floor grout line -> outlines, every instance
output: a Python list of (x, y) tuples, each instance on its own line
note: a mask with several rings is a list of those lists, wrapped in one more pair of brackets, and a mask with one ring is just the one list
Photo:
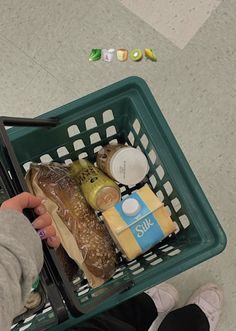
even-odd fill
[[(135, 7), (132, 3), (132, 1), (122, 0), (116, 0), (123, 7), (141, 20), (148, 25), (153, 29), (160, 34), (174, 46), (180, 50), (184, 50), (202, 27), (205, 25), (208, 20), (214, 13), (217, 8), (222, 5), (223, 0), (205, 0), (206, 4), (206, 11), (208, 6), (210, 2), (213, 6), (206, 12), (200, 11), (198, 17), (198, 23), (195, 16), (191, 14), (195, 12), (195, 9), (201, 8), (203, 6), (200, 4), (195, 4), (191, 6), (185, 11), (181, 11), (180, 15), (179, 14), (177, 9), (176, 14), (177, 15), (168, 17), (168, 11), (170, 12), (170, 2), (166, 0), (167, 4), (166, 6), (168, 21), (163, 21), (159, 25), (157, 20), (153, 18), (153, 12), (149, 13), (147, 9), (149, 6), (147, 2), (136, 1)], [(188, 15), (192, 16), (193, 22), (193, 26), (196, 26), (192, 30), (190, 37), (182, 32), (180, 37), (180, 32), (182, 27), (178, 25), (177, 17), (183, 14), (181, 23), (185, 21), (184, 25), (189, 18)], [(157, 11), (157, 19), (161, 8), (160, 7), (157, 0), (156, 0), (155, 5), (151, 10)], [(183, 3), (187, 4), (189, 0), (182, 0)], [(171, 8), (178, 8), (181, 4)], [(170, 22), (172, 26), (172, 32), (170, 29)], [(161, 21), (162, 16), (158, 17)], [(133, 4), (135, 1), (133, 0)], [(190, 29), (191, 31), (191, 24)]]
[[(36, 65), (38, 66), (53, 78), (54, 78), (59, 85), (66, 90), (70, 91), (72, 94), (76, 94), (76, 91), (75, 91), (69, 87), (65, 87), (58, 79), (58, 78), (49, 71), (41, 64), (38, 62), (13, 42), (6, 37), (4, 35), (0, 34), (0, 37), (4, 39), (8, 42), (14, 47), (28, 58)], [(37, 75), (34, 75), (33, 79), (31, 79), (30, 83), (33, 81), (40, 71), (40, 70), (35, 74)], [(55, 51), (53, 54), (62, 46), (60, 45)], [(28, 85), (27, 83), (26, 87)]]

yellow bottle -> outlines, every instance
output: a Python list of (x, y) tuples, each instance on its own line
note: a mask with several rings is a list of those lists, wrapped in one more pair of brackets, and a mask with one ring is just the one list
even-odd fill
[(100, 170), (85, 159), (81, 159), (72, 163), (71, 168), (71, 174), (77, 181), (81, 189), (81, 190), (90, 206), (99, 211), (104, 211), (114, 206), (119, 201), (121, 196), (119, 186), (112, 180), (107, 176)]

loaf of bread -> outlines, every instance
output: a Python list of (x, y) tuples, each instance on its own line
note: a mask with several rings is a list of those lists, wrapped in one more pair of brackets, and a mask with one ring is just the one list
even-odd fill
[[(115, 272), (117, 260), (114, 246), (110, 236), (104, 225), (98, 219), (95, 213), (88, 204), (79, 189), (75, 180), (70, 177), (68, 167), (64, 165), (56, 163), (49, 163), (51, 164), (32, 165), (27, 177), (27, 182), (31, 182), (31, 188), (35, 194), (42, 195), (42, 192), (46, 198), (45, 205), (49, 211), (52, 210), (51, 214), (54, 219), (57, 230), (60, 226), (59, 236), (61, 237), (62, 244), (67, 252), (77, 263), (84, 272), (91, 286), (95, 287), (100, 285), (110, 278)], [(69, 231), (64, 231), (59, 224), (61, 220)], [(78, 247), (73, 247), (73, 242), (74, 238)], [(72, 233), (73, 237), (69, 237)]]
[(60, 261), (67, 276), (69, 280), (69, 281), (73, 281), (73, 279), (75, 279), (78, 274), (78, 267), (76, 263), (69, 257), (62, 245), (60, 245), (56, 250), (56, 254)]

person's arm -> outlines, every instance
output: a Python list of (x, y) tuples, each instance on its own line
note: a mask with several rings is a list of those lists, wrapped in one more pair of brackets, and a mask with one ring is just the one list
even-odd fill
[[(9, 331), (13, 318), (19, 314), (25, 303), (30, 292), (32, 284), (42, 268), (43, 262), (43, 254), (41, 241), (38, 234), (28, 220), (22, 213), (23, 208), (35, 208), (35, 212), (40, 207), (42, 212), (41, 199), (35, 197), (27, 193), (15, 197), (3, 203), (0, 212), (0, 331)], [(41, 213), (39, 209), (37, 214), (41, 214), (34, 223), (34, 227), (43, 231), (43, 238), (47, 239), (51, 246), (56, 247), (60, 244), (56, 235), (55, 230), (52, 226), (50, 216), (46, 213)]]
[(0, 330), (10, 330), (10, 326), (13, 319), (20, 311), (23, 307), (25, 303), (33, 282), (41, 270), (43, 263), (43, 256), (41, 242), (39, 237), (27, 219), (23, 215), (16, 211), (8, 209), (9, 210), (0, 210)]

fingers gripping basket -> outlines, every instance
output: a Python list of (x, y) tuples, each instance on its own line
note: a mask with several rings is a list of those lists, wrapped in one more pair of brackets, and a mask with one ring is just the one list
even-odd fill
[[(59, 122), (54, 128), (11, 128), (8, 133), (18, 161), (23, 171), (28, 169), (30, 162), (47, 162), (51, 160), (68, 163), (78, 158), (88, 158), (94, 162), (96, 152), (104, 145), (111, 142), (127, 143), (140, 149), (147, 157), (150, 168), (146, 181), (157, 195), (165, 204), (178, 228), (175, 234), (169, 237), (146, 254), (129, 263), (121, 261), (118, 271), (111, 281), (96, 289), (90, 289), (85, 280), (80, 280), (77, 285), (71, 285), (71, 291), (69, 299), (73, 298), (73, 314), (77, 309), (86, 313), (76, 319), (70, 318), (63, 324), (56, 326), (54, 330), (62, 330), (67, 327), (84, 320), (125, 300), (202, 262), (221, 252), (226, 244), (226, 237), (217, 219), (166, 122), (146, 83), (138, 77), (130, 77), (43, 115), (38, 118), (43, 119), (57, 118)], [(122, 196), (129, 194), (138, 187), (127, 187), (121, 186)], [(93, 308), (85, 310), (92, 303)], [(68, 288), (64, 285), (64, 290), (63, 295)], [(113, 287), (117, 290), (110, 292)], [(55, 264), (57, 269), (57, 260)]]

